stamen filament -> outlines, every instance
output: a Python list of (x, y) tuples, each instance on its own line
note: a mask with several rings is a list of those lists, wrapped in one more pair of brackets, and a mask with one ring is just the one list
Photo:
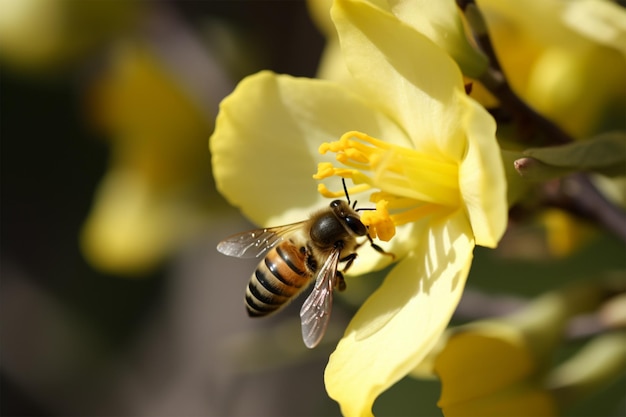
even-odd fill
[(419, 220), (431, 214), (441, 210), (441, 206), (434, 204), (424, 204), (424, 205), (408, 210), (398, 213), (393, 214), (390, 216), (394, 224), (398, 226), (399, 225), (405, 224)]
[[(345, 194), (343, 190), (334, 192), (329, 190), (325, 185), (320, 183), (318, 186), (318, 191), (323, 197), (328, 198), (338, 198), (345, 197)], [(356, 194), (367, 191), (372, 187), (366, 184), (360, 184), (355, 186), (347, 188), (349, 196), (350, 195)]]
[[(458, 164), (439, 160), (416, 150), (390, 144), (356, 131), (351, 131), (346, 133), (336, 142), (321, 144), (320, 153), (335, 152), (337, 161), (353, 170), (342, 172), (335, 168), (334, 174), (347, 178), (352, 178), (355, 183), (369, 183), (372, 187), (383, 189), (391, 193), (408, 197), (418, 200), (437, 204), (454, 206), (458, 204), (460, 197), (458, 182)], [(363, 175), (364, 170), (374, 172), (373, 178)], [(317, 179), (321, 176), (318, 171)], [(324, 178), (330, 176), (325, 173)]]
[(393, 211), (409, 209), (416, 206), (416, 200), (411, 198), (399, 196), (385, 192), (380, 191), (371, 193), (370, 200), (375, 203), (381, 200), (386, 200), (388, 203), (388, 208)]
[(371, 164), (369, 163), (363, 163), (355, 162), (352, 160), (348, 158), (346, 154), (337, 154), (335, 159), (339, 162), (356, 169), (357, 170), (370, 170), (371, 168)]

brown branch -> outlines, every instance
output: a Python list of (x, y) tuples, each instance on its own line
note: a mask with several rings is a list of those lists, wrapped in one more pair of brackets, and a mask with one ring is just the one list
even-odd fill
[(624, 241), (626, 241), (626, 214), (623, 209), (609, 201), (597, 188), (585, 173), (576, 173), (564, 178), (560, 180), (557, 187), (552, 187), (548, 186), (544, 187), (544, 195), (547, 204), (556, 207), (563, 209), (577, 216), (593, 222), (600, 225)]
[[(575, 314), (569, 319), (564, 331), (566, 339), (570, 341), (587, 338), (621, 328), (623, 322), (619, 321), (621, 316), (615, 314), (611, 315), (608, 308), (611, 302), (620, 302), (619, 296), (625, 292), (624, 282), (621, 276), (616, 279), (605, 276), (603, 280), (594, 279), (595, 284), (601, 287), (601, 305), (591, 311)], [(499, 319), (519, 312), (528, 307), (533, 301), (522, 297), (504, 294), (489, 294), (476, 289), (466, 288), (454, 315), (455, 319), (465, 322), (471, 322), (483, 320)]]

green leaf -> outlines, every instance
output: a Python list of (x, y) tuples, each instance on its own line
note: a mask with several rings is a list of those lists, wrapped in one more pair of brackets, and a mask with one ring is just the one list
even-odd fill
[(558, 146), (528, 149), (523, 152), (524, 156), (531, 157), (547, 165), (558, 168), (567, 168), (582, 171), (593, 171), (613, 175), (626, 174), (626, 132), (609, 132), (588, 140), (576, 142), (570, 144)]

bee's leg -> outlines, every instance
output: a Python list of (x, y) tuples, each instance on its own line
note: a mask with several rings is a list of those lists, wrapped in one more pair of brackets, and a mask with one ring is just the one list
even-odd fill
[(349, 269), (356, 258), (358, 253), (354, 252), (341, 259), (340, 258), (340, 262), (346, 262), (346, 266), (344, 267), (343, 272), (345, 272)]
[(346, 289), (346, 285), (344, 277), (342, 273), (343, 272), (337, 271), (336, 273), (334, 286), (340, 291), (344, 291)]
[(386, 251), (382, 248), (374, 243), (372, 238), (368, 235), (367, 236), (367, 237), (369, 241), (372, 248), (378, 252), (383, 255), (389, 256), (393, 259), (391, 260), (395, 260), (395, 254)]

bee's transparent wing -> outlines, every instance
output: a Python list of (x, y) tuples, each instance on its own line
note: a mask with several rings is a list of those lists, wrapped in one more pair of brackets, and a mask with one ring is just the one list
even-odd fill
[(333, 292), (339, 259), (340, 254), (340, 250), (334, 250), (324, 264), (317, 275), (314, 287), (311, 293), (304, 302), (300, 312), (303, 341), (308, 348), (313, 348), (318, 345), (324, 335), (329, 321), (332, 308)]
[(218, 251), (229, 256), (244, 258), (260, 257), (282, 240), (289, 234), (303, 225), (304, 221), (287, 225), (261, 229), (252, 230), (234, 235), (220, 242), (217, 247)]

